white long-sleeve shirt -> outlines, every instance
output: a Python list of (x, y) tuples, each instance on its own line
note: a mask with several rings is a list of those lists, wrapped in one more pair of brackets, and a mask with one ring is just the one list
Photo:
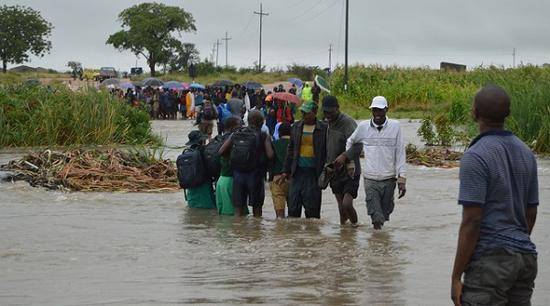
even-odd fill
[(361, 122), (353, 133), (348, 139), (346, 145), (346, 150), (349, 150), (355, 143), (362, 143), (365, 156), (365, 164), (362, 170), (365, 178), (379, 181), (397, 177), (406, 177), (406, 155), (403, 136), (398, 120), (387, 119), (383, 125), (381, 130), (378, 130), (375, 124), (370, 120)]

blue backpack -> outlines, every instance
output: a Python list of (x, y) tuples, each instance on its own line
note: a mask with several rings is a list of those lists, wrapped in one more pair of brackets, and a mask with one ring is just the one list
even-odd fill
[(218, 110), (220, 122), (222, 122), (231, 117), (232, 115), (231, 111), (229, 109), (227, 104), (221, 104), (220, 106), (219, 104)]

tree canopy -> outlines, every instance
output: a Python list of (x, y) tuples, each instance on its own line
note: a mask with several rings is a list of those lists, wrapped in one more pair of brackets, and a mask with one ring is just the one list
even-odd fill
[(122, 24), (123, 29), (109, 36), (107, 43), (112, 45), (121, 51), (128, 50), (137, 55), (141, 55), (145, 57), (151, 71), (151, 75), (155, 75), (155, 68), (157, 64), (169, 62), (171, 53), (175, 50), (180, 50), (185, 49), (180, 41), (172, 35), (175, 32), (181, 36), (181, 32), (192, 32), (196, 31), (194, 23), (195, 21), (192, 15), (181, 8), (176, 6), (169, 6), (159, 3), (142, 3), (123, 10), (119, 15), (119, 19)]
[(0, 9), (0, 58), (3, 64), (2, 72), (6, 72), (8, 63), (20, 64), (29, 60), (29, 55), (42, 56), (51, 49), (51, 43), (48, 39), (51, 33), (53, 26), (42, 17), (39, 12), (31, 8), (17, 5), (13, 6), (2, 5)]

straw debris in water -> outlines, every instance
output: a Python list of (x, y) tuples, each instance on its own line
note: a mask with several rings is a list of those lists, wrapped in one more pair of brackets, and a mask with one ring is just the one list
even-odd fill
[(416, 146), (410, 144), (406, 147), (407, 157), (407, 163), (429, 167), (450, 168), (454, 168), (459, 166), (459, 162), (463, 154), (463, 153), (450, 150), (449, 148), (443, 147), (437, 147), (429, 148), (425, 150), (418, 150)]
[(12, 172), (7, 180), (24, 180), (36, 187), (40, 186), (56, 190), (83, 191), (110, 191), (133, 192), (151, 192), (174, 191), (179, 190), (175, 167), (170, 160), (158, 159), (147, 150), (133, 150), (125, 151), (117, 149), (101, 150), (96, 149), (88, 150), (78, 149), (64, 152), (53, 152), (49, 150), (39, 153), (35, 152), (0, 167), (0, 170)]

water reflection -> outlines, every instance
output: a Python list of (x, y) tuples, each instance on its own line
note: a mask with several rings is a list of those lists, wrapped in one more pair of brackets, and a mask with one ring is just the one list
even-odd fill
[(403, 287), (401, 275), (404, 263), (399, 245), (388, 231), (373, 233), (369, 227), (359, 228), (343, 227), (320, 220), (293, 219), (275, 220), (260, 219), (251, 217), (239, 218), (220, 216), (201, 210), (184, 209), (181, 217), (184, 239), (183, 252), (186, 259), (182, 268), (182, 283), (184, 287), (201, 288), (201, 291), (192, 291), (182, 303), (238, 303), (301, 304), (358, 305), (383, 303), (397, 305), (405, 303), (399, 293)]

